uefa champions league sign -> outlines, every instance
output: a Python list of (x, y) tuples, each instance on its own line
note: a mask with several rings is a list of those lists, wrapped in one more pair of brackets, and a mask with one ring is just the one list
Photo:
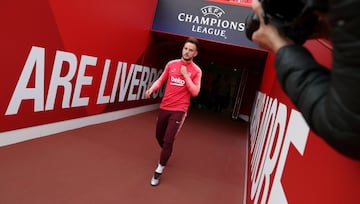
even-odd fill
[(258, 46), (246, 38), (245, 29), (245, 20), (247, 15), (251, 13), (251, 8), (237, 5), (232, 5), (216, 3), (204, 1), (189, 0), (181, 1), (159, 0), (152, 28), (153, 31), (163, 32), (195, 37), (203, 39), (241, 46), (258, 48)]

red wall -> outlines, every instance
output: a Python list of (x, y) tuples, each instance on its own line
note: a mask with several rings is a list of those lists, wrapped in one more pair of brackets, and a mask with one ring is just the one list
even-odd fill
[[(3, 57), (0, 63), (0, 70), (2, 93), (0, 109), (1, 113), (0, 138), (14, 137), (10, 133), (20, 137), (22, 141), (30, 138), (10, 131), (15, 130), (23, 130), (27, 132), (24, 128), (37, 127), (41, 125), (50, 124), (93, 116), (159, 103), (161, 92), (155, 99), (145, 100), (142, 94), (146, 87), (139, 85), (139, 81), (143, 76), (148, 86), (164, 66), (165, 62), (157, 57), (158, 46), (164, 44), (155, 41), (150, 31), (157, 3), (157, 0), (143, 0), (126, 2), (106, 0), (74, 1), (45, 0), (33, 2), (21, 0), (2, 2), (0, 9), (1, 29), (0, 37), (2, 46), (0, 53)], [(255, 87), (249, 93), (250, 97), (245, 97), (242, 113), (249, 114), (251, 109), (251, 104), (248, 100), (253, 98)], [(34, 130), (35, 134), (44, 135), (42, 131)], [(136, 94), (136, 99), (129, 97)], [(4, 140), (0, 139), (1, 146)]]
[[(249, 145), (247, 191), (247, 203), (290, 203), (294, 204), (313, 203), (320, 203), (333, 204), (342, 203), (353, 204), (358, 203), (358, 196), (360, 192), (358, 186), (360, 179), (360, 163), (349, 159), (339, 154), (329, 146), (319, 137), (311, 131), (297, 110), (282, 90), (275, 77), (274, 62), (274, 55), (270, 54), (268, 59), (261, 86), (252, 115), (251, 122)], [(320, 41), (313, 40), (307, 42), (305, 46), (309, 48), (317, 60), (327, 67), (331, 67), (331, 50), (328, 45)], [(269, 199), (273, 195), (274, 200)]]
[[(108, 0), (99, 1), (95, 0), (79, 0), (75, 1), (65, 0), (42, 0), (36, 1), (14, 0), (0, 3), (0, 15), (1, 27), (0, 38), (2, 47), (0, 51), (2, 58), (0, 62), (0, 86), (2, 90), (0, 101), (1, 122), (0, 127), (0, 132), (71, 119), (153, 103), (153, 101), (140, 99), (120, 101), (101, 103), (97, 101), (98, 95), (110, 95), (118, 62), (127, 63), (127, 72), (132, 64), (139, 64), (143, 71), (145, 66), (156, 69), (152, 64), (142, 64), (142, 56), (151, 40), (150, 31), (157, 0), (118, 1)], [(60, 66), (60, 74), (58, 78), (68, 76), (67, 83), (63, 86), (59, 86), (56, 92), (50, 88), (50, 84), (56, 84), (54, 77), (55, 64), (61, 62), (64, 57), (59, 53), (64, 53), (67, 60), (72, 59), (71, 63), (65, 60)], [(102, 94), (100, 88), (106, 61), (110, 63), (105, 89)], [(15, 92), (17, 86), (21, 87), (17, 93), (21, 100), (16, 99)], [(54, 104), (47, 101), (50, 97), (54, 95)], [(74, 99), (78, 98), (79, 104), (73, 103)], [(126, 96), (130, 93), (130, 89), (126, 89)], [(136, 81), (134, 77), (128, 80)], [(53, 104), (53, 108), (46, 107)], [(81, 67), (85, 68), (82, 74)], [(143, 72), (139, 71), (138, 76)]]

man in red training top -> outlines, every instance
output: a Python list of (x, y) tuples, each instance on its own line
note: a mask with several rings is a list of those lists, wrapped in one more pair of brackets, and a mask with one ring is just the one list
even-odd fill
[(161, 75), (145, 93), (146, 98), (150, 98), (151, 94), (161, 88), (164, 83), (166, 83), (166, 89), (160, 105), (156, 127), (156, 138), (161, 148), (160, 159), (157, 167), (151, 180), (151, 185), (154, 186), (158, 185), (160, 181), (160, 177), (171, 155), (175, 138), (181, 127), (185, 119), (190, 103), (191, 96), (195, 97), (199, 94), (202, 74), (201, 69), (193, 62), (193, 58), (198, 55), (199, 44), (198, 40), (192, 37), (187, 39), (183, 47), (181, 59), (173, 60), (167, 63), (163, 72)]

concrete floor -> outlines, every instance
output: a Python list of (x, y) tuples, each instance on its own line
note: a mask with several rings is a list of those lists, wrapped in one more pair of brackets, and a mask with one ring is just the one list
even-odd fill
[(0, 148), (0, 204), (7, 204), (151, 204), (241, 204), (244, 200), (244, 194), (246, 159), (247, 132), (248, 124), (233, 120), (229, 117), (198, 110), (190, 111), (183, 127), (175, 141), (173, 154), (164, 172), (159, 186), (154, 187), (150, 186), (150, 179), (158, 161), (160, 150), (154, 136), (157, 111), (153, 111), (110, 122), (78, 129), (42, 138), (24, 142)]

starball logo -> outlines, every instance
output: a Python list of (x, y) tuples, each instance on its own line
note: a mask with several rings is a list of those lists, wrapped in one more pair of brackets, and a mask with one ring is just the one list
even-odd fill
[(212, 5), (208, 5), (201, 8), (200, 9), (202, 16), (184, 12), (178, 13), (178, 20), (179, 22), (192, 24), (191, 31), (196, 33), (200, 33), (213, 36), (218, 36), (227, 39), (226, 32), (230, 30), (241, 32), (245, 31), (245, 23), (226, 19), (223, 19), (226, 13), (223, 9), (217, 6)]
[(206, 6), (200, 9), (204, 16), (211, 15), (213, 15), (217, 17), (218, 18), (220, 18), (224, 13), (225, 15), (225, 11), (220, 8), (221, 7), (213, 6)]

